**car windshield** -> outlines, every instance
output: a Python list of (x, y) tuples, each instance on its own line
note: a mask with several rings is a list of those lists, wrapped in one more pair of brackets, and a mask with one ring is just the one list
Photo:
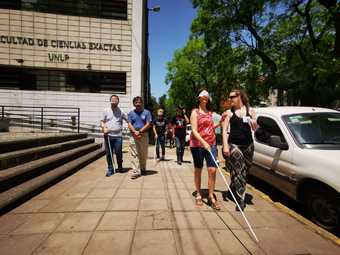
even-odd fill
[(297, 114), (284, 116), (283, 119), (286, 123), (288, 127), (298, 142), (302, 144), (340, 144), (340, 113), (308, 113), (304, 114)]

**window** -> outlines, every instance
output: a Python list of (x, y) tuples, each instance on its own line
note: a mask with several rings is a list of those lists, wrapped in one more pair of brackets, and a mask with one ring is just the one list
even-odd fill
[(277, 124), (276, 121), (271, 118), (262, 116), (257, 117), (257, 122), (259, 126), (255, 133), (255, 136), (258, 141), (265, 144), (269, 144), (269, 139), (271, 135), (275, 135), (280, 137), (282, 143), (286, 143), (286, 141), (282, 132), (280, 128)]
[(107, 72), (73, 71), (69, 71), (49, 69), (50, 70), (41, 69), (11, 68), (0, 67), (0, 89), (34, 90), (66, 91), (73, 92), (104, 93), (126, 93), (126, 72), (119, 72), (113, 73)]
[(100, 18), (116, 19), (127, 20), (127, 0), (0, 0), (0, 8), (9, 9), (14, 9), (19, 10), (40, 12), (66, 15), (91, 17)]

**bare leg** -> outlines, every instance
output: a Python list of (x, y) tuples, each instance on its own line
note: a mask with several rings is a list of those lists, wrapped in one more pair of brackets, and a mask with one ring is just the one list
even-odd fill
[(195, 168), (194, 175), (195, 186), (197, 194), (195, 195), (197, 196), (201, 195), (201, 178), (202, 168)]
[(208, 170), (208, 185), (209, 197), (212, 198), (213, 198), (214, 191), (215, 187), (216, 175), (216, 168), (212, 167), (209, 167)]

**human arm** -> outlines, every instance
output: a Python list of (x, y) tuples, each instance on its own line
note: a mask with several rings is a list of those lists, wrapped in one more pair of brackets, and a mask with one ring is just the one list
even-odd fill
[(186, 114), (186, 110), (184, 108), (183, 111), (183, 115), (185, 119), (187, 125), (188, 123), (189, 125), (190, 121)]
[(153, 127), (152, 127), (155, 139), (156, 138), (157, 140), (158, 136), (155, 126), (155, 123), (153, 123)]
[(252, 107), (249, 112), (249, 113), (251, 117), (251, 120), (250, 118), (249, 124), (252, 130), (255, 131), (257, 128), (256, 113), (254, 109)]
[(191, 124), (192, 129), (192, 133), (197, 140), (199, 140), (199, 141), (206, 150), (210, 151), (211, 147), (201, 136), (198, 132), (197, 129), (198, 126), (197, 121), (197, 114), (195, 110), (193, 110), (191, 114), (190, 122)]
[(230, 153), (229, 148), (228, 139), (229, 137), (228, 130), (230, 123), (230, 114), (228, 111), (227, 114), (223, 115), (225, 116), (223, 121), (222, 124), (222, 130), (223, 148), (223, 153), (225, 156), (229, 156)]

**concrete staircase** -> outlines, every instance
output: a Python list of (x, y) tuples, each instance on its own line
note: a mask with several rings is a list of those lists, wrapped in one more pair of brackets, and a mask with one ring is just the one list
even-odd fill
[(94, 138), (90, 138), (85, 134), (61, 134), (55, 133), (47, 136), (22, 138), (22, 136), (17, 139), (1, 140), (0, 145), (0, 212), (1, 214), (15, 207), (50, 186), (78, 170), (93, 161), (106, 154), (101, 145), (94, 142)]

